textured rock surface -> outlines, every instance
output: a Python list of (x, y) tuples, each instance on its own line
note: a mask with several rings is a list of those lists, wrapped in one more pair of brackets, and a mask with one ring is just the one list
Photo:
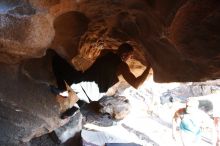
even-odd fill
[(115, 97), (104, 97), (100, 99), (100, 104), (104, 107), (100, 109), (100, 112), (105, 113), (109, 113), (113, 118), (117, 120), (121, 120), (123, 119), (129, 114), (130, 110), (131, 107), (127, 98), (123, 96), (119, 96)]
[(46, 49), (50, 44), (54, 36), (54, 32), (52, 20), (48, 13), (40, 9), (34, 7), (28, 3), (22, 2), (22, 0), (10, 1), (4, 1), (4, 0), (0, 2), (0, 47), (1, 54), (0, 52), (1, 57), (0, 61), (7, 63), (16, 63), (20, 61), (25, 58), (33, 58), (43, 56), (45, 53)]
[(33, 0), (29, 1), (21, 0), (9, 1), (3, 0), (0, 4), (1, 9), (0, 14), (0, 48), (1, 62), (10, 63), (17, 63), (27, 58), (41, 57), (45, 54), (45, 50), (50, 47), (57, 51), (59, 54), (75, 65), (78, 70), (85, 70), (93, 63), (103, 48), (112, 49), (117, 49), (118, 45), (125, 41), (130, 42), (135, 48), (134, 60), (138, 60), (145, 65), (149, 63), (146, 60), (149, 60), (154, 71), (154, 79), (158, 82), (187, 81), (198, 81), (219, 78), (220, 73), (219, 70), (219, 34), (220, 32), (218, 28), (220, 16), (219, 14), (220, 2), (216, 0), (202, 0), (198, 1), (188, 0), (169, 0), (165, 3), (161, 1), (124, 0), (120, 1), (102, 0), (93, 1), (83, 0), (79, 1), (75, 0), (35, 1)]
[[(220, 5), (219, 1), (212, 1), (203, 0), (199, 1), (189, 1), (182, 6), (177, 13), (171, 25), (170, 30), (170, 36), (169, 36), (171, 40), (179, 51), (194, 64), (198, 67), (194, 68), (200, 70), (200, 72), (209, 76), (213, 78), (219, 78), (219, 62), (220, 58), (219, 54), (220, 50), (219, 44), (220, 38), (220, 30), (218, 26), (220, 25)], [(201, 76), (205, 77), (204, 75)]]
[(21, 65), (12, 65), (0, 64), (0, 74), (1, 78), (0, 89), (0, 123), (1, 127), (0, 136), (0, 141), (1, 145), (17, 145), (21, 142), (27, 142), (34, 137), (37, 137), (49, 132), (50, 132), (64, 124), (66, 122), (60, 120), (59, 115), (58, 104), (55, 99), (55, 96), (51, 93), (47, 84), (50, 82), (53, 75), (49, 72), (49, 68), (43, 70), (41, 66), (45, 63), (49, 63), (47, 58), (39, 59), (34, 59), (29, 62), (25, 62)]
[(84, 119), (83, 120), (84, 124), (87, 123), (94, 124), (96, 125), (105, 127), (112, 126), (114, 121), (110, 115), (105, 113), (104, 114), (100, 112), (101, 107), (98, 101), (93, 101), (88, 104), (83, 106), (80, 110), (82, 114)]

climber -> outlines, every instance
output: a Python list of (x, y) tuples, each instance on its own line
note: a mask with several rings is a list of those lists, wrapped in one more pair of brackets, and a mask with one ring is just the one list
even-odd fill
[[(131, 45), (127, 43), (122, 43), (124, 44), (120, 45), (116, 53), (110, 51), (104, 54), (102, 50), (100, 57), (98, 57), (91, 67), (84, 72), (78, 71), (72, 66), (59, 56), (55, 55), (53, 59), (53, 69), (55, 76), (57, 80), (58, 90), (62, 91), (66, 90), (65, 81), (73, 88), (77, 88), (81, 87), (82, 88), (77, 95), (80, 99), (77, 103), (80, 108), (88, 103), (83, 101), (84, 97), (79, 95), (86, 95), (87, 99), (89, 99), (89, 103), (91, 103), (90, 94), (88, 90), (84, 89), (81, 84), (84, 81), (92, 82), (89, 85), (94, 87), (98, 85), (98, 93), (94, 96), (100, 96), (100, 93), (105, 93), (108, 89), (119, 81), (118, 76), (122, 75), (129, 84), (135, 88), (138, 88), (145, 80), (148, 74), (150, 69), (150, 65), (148, 65), (144, 72), (139, 77), (135, 77), (131, 72), (126, 62), (132, 55), (134, 50)], [(61, 118), (65, 118), (70, 116), (75, 113), (75, 107), (73, 107), (62, 113)], [(53, 87), (52, 90), (57, 91)], [(59, 94), (59, 91), (56, 93)], [(94, 93), (94, 89), (92, 92)], [(95, 81), (95, 86), (94, 84)]]
[(128, 65), (126, 64), (126, 60), (130, 58), (132, 55), (133, 51), (134, 51), (132, 46), (128, 43), (124, 43), (119, 46), (119, 47), (116, 53), (111, 52), (111, 51), (102, 55), (102, 51), (100, 57), (98, 57), (91, 67), (83, 73), (80, 71), (75, 70), (73, 66), (72, 66), (59, 56), (55, 55), (53, 59), (53, 70), (57, 80), (58, 88), (61, 90), (65, 90), (65, 85), (64, 81), (66, 81), (69, 85), (79, 83), (83, 81), (94, 81), (97, 85), (98, 83), (99, 91), (101, 92), (105, 92), (112, 86), (119, 81), (118, 79), (118, 75), (122, 75), (127, 82), (132, 86), (137, 89), (145, 80), (148, 74), (150, 69), (150, 65), (148, 65), (144, 72), (139, 77), (135, 77), (131, 72)]

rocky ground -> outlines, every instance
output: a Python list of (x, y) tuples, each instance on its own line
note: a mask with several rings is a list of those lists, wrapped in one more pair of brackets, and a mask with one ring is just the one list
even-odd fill
[[(171, 100), (168, 100), (162, 104), (160, 98), (159, 99), (152, 98), (152, 92), (150, 92), (149, 88), (140, 88), (139, 90), (135, 90), (132, 88), (128, 88), (124, 91), (122, 95), (126, 97), (131, 105), (131, 109), (129, 114), (122, 120), (116, 122), (115, 120), (112, 126), (105, 127), (96, 125), (93, 123), (85, 123), (82, 128), (82, 130), (76, 137), (69, 140), (60, 146), (67, 146), (73, 143), (77, 143), (76, 145), (84, 144), (85, 145), (102, 145), (107, 142), (125, 142), (129, 143), (133, 142), (145, 146), (181, 146), (180, 140), (174, 141), (172, 138), (171, 128), (172, 126), (171, 121), (174, 113), (179, 107), (184, 107), (185, 103), (181, 103), (184, 101), (183, 94), (181, 95), (182, 99), (178, 100), (175, 95), (180, 95), (180, 93), (184, 93), (184, 95), (188, 96), (193, 93), (187, 92), (182, 92), (188, 88), (193, 85), (193, 88), (197, 89), (197, 93), (199, 94), (198, 89), (199, 86), (195, 83), (188, 83), (184, 89), (182, 84), (181, 87), (181, 92), (176, 92), (178, 90), (180, 85), (176, 83), (167, 85), (156, 84), (152, 83), (150, 87), (164, 88), (161, 92), (170, 91), (172, 90), (172, 95), (175, 100), (172, 102), (168, 102)], [(202, 140), (200, 146), (212, 146), (212, 129), (210, 128), (203, 131), (203, 135)], [(53, 145), (51, 142), (45, 143), (45, 139), (51, 139), (51, 136), (49, 136), (37, 141), (38, 140), (32, 140), (31, 146), (36, 146), (36, 142), (38, 142), (37, 145), (47, 146), (60, 145), (53, 142)], [(220, 86), (217, 84), (209, 86), (208, 83), (201, 94), (208, 94), (209, 91), (208, 88), (213, 90), (218, 88)], [(157, 94), (155, 91), (154, 97), (160, 97), (155, 94), (162, 95), (158, 90)], [(167, 99), (167, 94), (163, 97)], [(165, 89), (166, 86), (170, 90)], [(187, 90), (192, 92), (194, 90)], [(147, 84), (151, 84), (148, 81)]]
[[(172, 126), (171, 122), (172, 116), (177, 106), (180, 107), (185, 105), (180, 103), (178, 104), (174, 102), (175, 106), (168, 106), (166, 105), (158, 107), (158, 111), (154, 110), (155, 111), (149, 111), (148, 105), (144, 102), (142, 98), (137, 98), (131, 95), (138, 93), (134, 90), (128, 88), (124, 93), (129, 100), (132, 106), (131, 112), (126, 118), (119, 122), (115, 125), (107, 128), (95, 126), (90, 124), (84, 127), (101, 132), (105, 135), (104, 140), (95, 140), (91, 138), (86, 138), (91, 142), (96, 145), (100, 145), (105, 142), (133, 142), (139, 144), (143, 146), (181, 146), (180, 140), (174, 141), (172, 138), (172, 132), (171, 128)], [(203, 132), (203, 138), (200, 146), (211, 146), (211, 141), (212, 137), (211, 129)], [(93, 136), (96, 135), (94, 132)], [(101, 137), (99, 132), (99, 137)], [(91, 133), (90, 136), (93, 137)]]

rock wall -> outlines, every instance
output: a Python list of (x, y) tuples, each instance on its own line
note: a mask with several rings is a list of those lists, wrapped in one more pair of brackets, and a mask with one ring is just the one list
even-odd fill
[(0, 14), (0, 45), (1, 57), (0, 62), (11, 64), (20, 62), (25, 59), (30, 58), (42, 57), (48, 48), (52, 48), (62, 56), (75, 65), (78, 70), (85, 70), (92, 64), (99, 54), (102, 49), (116, 49), (121, 43), (126, 41), (131, 43), (135, 49), (134, 59), (141, 62), (144, 66), (148, 64), (147, 60), (151, 63), (154, 73), (154, 80), (158, 82), (187, 81), (199, 81), (218, 78), (220, 73), (219, 70), (219, 31), (218, 26), (220, 17), (219, 12), (220, 6), (220, 2), (216, 0), (202, 0), (198, 1), (188, 0), (170, 0), (165, 3), (159, 0), (149, 0), (145, 1), (139, 0), (126, 0), (121, 1), (101, 0), (93, 1), (83, 0), (79, 1), (75, 0), (37, 1), (32, 0), (28, 1), (24, 0), (7, 1), (3, 0), (0, 4), (1, 9)]
[(50, 132), (59, 127), (68, 121), (62, 121), (59, 117), (59, 106), (55, 99), (55, 95), (51, 94), (48, 84), (53, 82), (53, 74), (51, 74), (50, 69), (42, 67), (44, 63), (49, 64), (48, 56), (41, 59), (33, 59), (28, 62), (24, 62), (20, 65), (8, 65), (1, 63), (0, 66), (1, 70), (0, 71), (1, 80), (0, 87), (0, 123), (1, 127), (0, 136), (0, 141), (1, 145), (18, 145), (24, 142), (27, 142), (34, 137), (37, 137)]

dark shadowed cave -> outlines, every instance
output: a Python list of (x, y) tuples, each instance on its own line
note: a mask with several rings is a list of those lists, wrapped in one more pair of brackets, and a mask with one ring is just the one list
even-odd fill
[[(79, 71), (85, 71), (92, 65), (103, 49), (111, 49), (116, 50), (121, 43), (127, 42), (135, 48), (134, 57), (127, 62), (132, 72), (137, 76), (142, 73), (146, 65), (150, 62), (152, 69), (148, 78), (138, 90), (131, 88), (121, 77), (119, 83), (111, 88), (111, 93), (117, 95), (113, 99), (105, 98), (101, 100), (104, 110), (113, 115), (127, 115), (131, 107), (136, 110), (136, 108), (153, 117), (153, 125), (159, 121), (169, 128), (170, 120), (166, 121), (169, 116), (173, 114), (173, 110), (178, 107), (177, 103), (184, 102), (187, 97), (207, 96), (220, 90), (220, 18), (220, 1), (216, 0), (169, 0), (165, 1), (159, 0), (60, 0), (0, 0), (0, 112), (0, 145), (6, 146), (19, 145), (24, 146), (29, 145), (33, 146), (38, 145), (47, 146), (58, 145), (79, 145), (82, 127), (87, 123), (108, 126), (121, 121), (109, 120), (108, 115), (99, 115), (91, 112), (85, 108), (82, 115), (78, 113), (68, 120), (60, 119), (59, 105), (54, 94), (50, 90), (50, 85), (56, 85), (56, 80), (52, 68), (52, 58), (55, 52)], [(121, 126), (136, 135), (139, 139), (143, 139), (150, 144), (163, 145), (154, 136), (154, 130), (150, 131), (150, 129), (143, 131), (128, 126), (134, 119), (129, 116)], [(68, 127), (71, 131), (67, 131), (72, 135), (77, 133), (75, 137), (62, 144), (57, 143), (56, 136), (61, 137)], [(98, 89), (95, 87), (87, 90), (91, 95)], [(203, 106), (204, 101), (200, 101), (202, 108), (209, 112), (209, 107)], [(110, 101), (123, 107), (108, 106)], [(65, 126), (72, 120), (72, 128)], [(112, 108), (123, 108), (118, 111), (111, 111)], [(96, 101), (100, 98), (96, 97), (92, 100)], [(152, 123), (150, 119), (144, 122)], [(123, 97), (128, 98), (129, 104)], [(87, 87), (86, 83), (81, 85)]]

